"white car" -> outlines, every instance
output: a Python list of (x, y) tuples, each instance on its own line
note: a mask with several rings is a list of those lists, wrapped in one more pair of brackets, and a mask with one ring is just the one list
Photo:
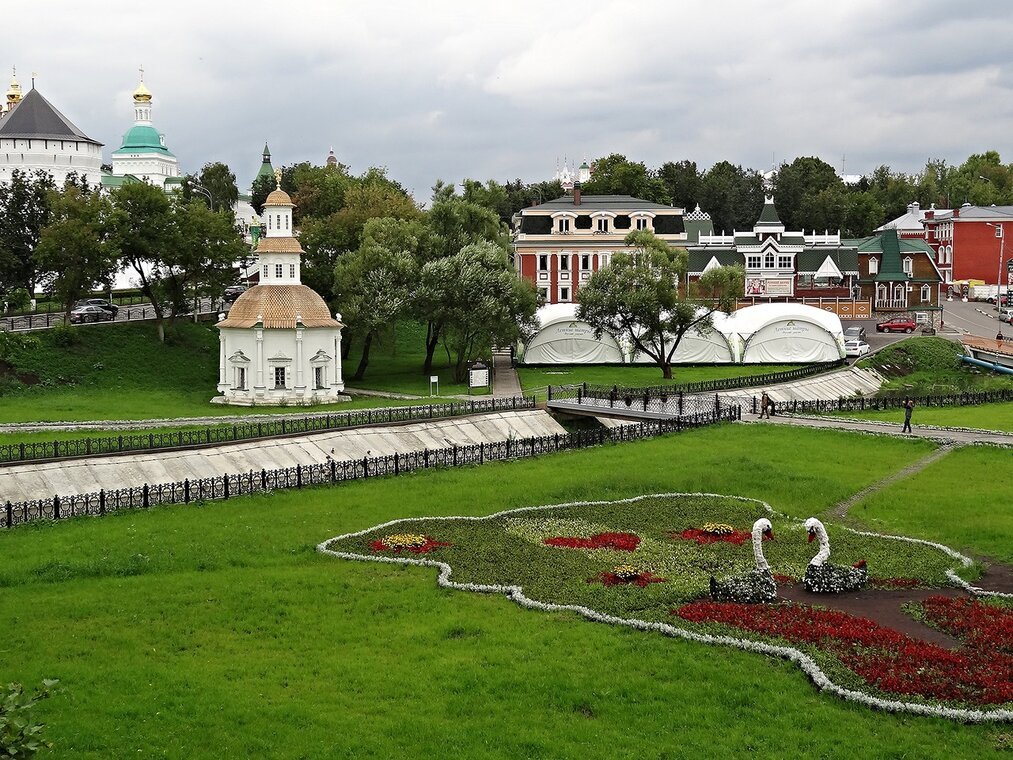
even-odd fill
[(869, 354), (871, 350), (869, 344), (864, 341), (858, 340), (849, 340), (845, 342), (845, 352), (847, 357), (860, 357)]

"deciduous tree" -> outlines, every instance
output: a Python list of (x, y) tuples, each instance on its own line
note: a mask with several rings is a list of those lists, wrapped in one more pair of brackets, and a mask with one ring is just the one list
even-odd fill
[(690, 294), (683, 283), (688, 267), (688, 253), (683, 249), (673, 249), (649, 231), (632, 231), (624, 240), (631, 251), (615, 253), (608, 266), (596, 271), (581, 289), (578, 318), (590, 324), (599, 338), (605, 333), (626, 341), (637, 351), (653, 360), (667, 379), (672, 379), (672, 359), (685, 334), (692, 329), (703, 330), (711, 326), (714, 311), (728, 311), (743, 291), (744, 273), (740, 267), (716, 267), (703, 274)]

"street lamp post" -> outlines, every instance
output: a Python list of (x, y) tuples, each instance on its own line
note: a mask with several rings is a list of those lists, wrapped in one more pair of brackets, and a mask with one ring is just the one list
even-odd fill
[(997, 278), (996, 305), (997, 309), (1001, 309), (1002, 302), (1001, 295), (1002, 279), (1004, 255), (1004, 227), (1003, 223), (985, 223), (996, 230), (995, 235), (1000, 241)]
[(205, 196), (209, 202), (209, 207), (212, 212), (214, 211), (214, 200), (212, 194), (205, 188), (195, 183), (190, 183), (191, 190), (198, 192)]

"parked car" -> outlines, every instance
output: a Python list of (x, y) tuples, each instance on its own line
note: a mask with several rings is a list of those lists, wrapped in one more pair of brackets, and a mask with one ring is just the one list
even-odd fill
[(96, 306), (108, 312), (115, 318), (119, 307), (104, 299), (91, 298), (93, 299), (84, 299), (79, 301), (75, 304), (75, 308), (86, 306)]
[(877, 324), (875, 329), (879, 332), (891, 333), (892, 332), (900, 332), (911, 333), (916, 329), (917, 325), (915, 321), (908, 317), (897, 317)]
[(1013, 324), (1013, 307), (1005, 307), (1000, 310), (998, 317), (999, 321), (1008, 323)]
[(81, 323), (105, 321), (110, 321), (114, 319), (114, 315), (110, 312), (96, 305), (76, 306), (70, 313), (70, 323)]
[(233, 285), (225, 288), (223, 295), (226, 302), (233, 302), (246, 291), (247, 287), (240, 285)]
[(856, 340), (866, 342), (867, 336), (866, 331), (864, 327), (859, 326), (855, 326), (851, 326), (846, 329), (843, 334), (846, 341), (851, 341)]
[(847, 357), (860, 357), (869, 354), (871, 350), (871, 348), (869, 344), (863, 340), (847, 340), (845, 343), (845, 352)]

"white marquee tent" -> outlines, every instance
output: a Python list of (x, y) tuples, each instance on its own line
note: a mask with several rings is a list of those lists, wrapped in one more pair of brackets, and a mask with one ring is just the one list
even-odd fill
[(721, 329), (730, 337), (742, 363), (808, 363), (839, 360), (844, 357), (843, 331), (840, 319), (836, 314), (813, 307), (796, 303), (770, 303), (751, 306), (737, 311), (722, 322)]
[[(723, 327), (729, 316), (723, 312), (714, 312), (711, 318), (713, 326), (701, 328), (692, 328), (685, 333), (673, 357), (673, 364), (714, 364), (733, 363), (737, 361), (733, 349), (733, 344)], [(642, 364), (653, 364), (652, 359), (638, 352), (634, 354), (633, 363)]]
[(524, 345), (523, 362), (527, 364), (620, 364), (625, 361), (623, 352), (617, 341), (607, 333), (597, 340), (591, 326), (576, 317), (577, 304), (560, 303), (545, 305), (538, 310), (536, 317), (539, 323), (538, 332)]

